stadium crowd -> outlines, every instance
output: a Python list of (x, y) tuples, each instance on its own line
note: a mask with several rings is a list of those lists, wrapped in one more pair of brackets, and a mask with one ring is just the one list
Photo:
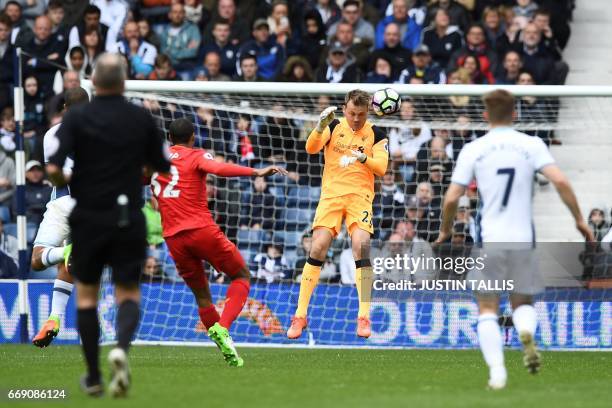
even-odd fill
[[(98, 0), (84, 1), (52, 0), (0, 0), (0, 221), (3, 277), (12, 275), (4, 259), (16, 259), (14, 195), (15, 186), (13, 98), (15, 47), (21, 47), (25, 106), (24, 135), (26, 142), (26, 202), (28, 221), (28, 241), (32, 241), (50, 195), (50, 188), (44, 179), (42, 141), (46, 129), (62, 120), (63, 91), (79, 86), (80, 80), (89, 77), (101, 52), (118, 52), (125, 56), (131, 79), (152, 80), (338, 82), (434, 84), (563, 84), (569, 68), (561, 56), (569, 37), (573, 0), (273, 0)], [(260, 117), (166, 104), (151, 99), (140, 102), (159, 118), (162, 129), (176, 116), (188, 116), (196, 125), (198, 145), (214, 153), (216, 159), (259, 167), (268, 163), (286, 163), (289, 181), (277, 178), (246, 180), (208, 179), (209, 208), (230, 239), (235, 240), (250, 265), (254, 278), (269, 282), (299, 278), (312, 239), (308, 232), (320, 190), (322, 158), (305, 154), (304, 144), (312, 123), (272, 115), (284, 106), (274, 105), (271, 116)], [(389, 172), (378, 182), (375, 203), (375, 246), (386, 255), (408, 242), (429, 251), (439, 229), (441, 200), (450, 180), (454, 161), (463, 145), (479, 135), (476, 131), (432, 129), (418, 99), (404, 99), (399, 119), (421, 122), (419, 127), (388, 129), (392, 162)], [(162, 237), (156, 202), (145, 189), (150, 251), (144, 274), (152, 279), (177, 277)], [(354, 283), (354, 266), (346, 235), (342, 235), (329, 255), (320, 278), (347, 284)], [(472, 242), (476, 237), (477, 186), (471, 185), (459, 205), (453, 242)], [(458, 124), (468, 124), (480, 101), (468, 97), (449, 97), (440, 102)], [(526, 97), (516, 100), (519, 119), (536, 119), (555, 108), (555, 102)], [(611, 239), (605, 211), (595, 208), (588, 219), (601, 242)], [(533, 131), (549, 143), (560, 143), (550, 131)], [(323, 95), (315, 103), (323, 108), (333, 102)]]

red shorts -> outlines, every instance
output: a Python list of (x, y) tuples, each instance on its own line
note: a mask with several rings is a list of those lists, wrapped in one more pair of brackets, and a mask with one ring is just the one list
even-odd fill
[(171, 255), (174, 260), (180, 275), (189, 287), (196, 289), (206, 287), (207, 281), (202, 261), (210, 263), (217, 271), (225, 273), (230, 277), (234, 276), (242, 269), (246, 267), (245, 262), (235, 245), (228, 239), (216, 224), (204, 227), (182, 231), (165, 239)]

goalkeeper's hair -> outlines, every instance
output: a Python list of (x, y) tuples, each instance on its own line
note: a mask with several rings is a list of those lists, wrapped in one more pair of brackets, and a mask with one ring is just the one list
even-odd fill
[(351, 91), (346, 94), (344, 103), (345, 107), (351, 100), (355, 106), (369, 106), (370, 100), (370, 94), (365, 91), (358, 89), (356, 89)]
[(187, 143), (191, 137), (194, 133), (194, 129), (193, 125), (190, 120), (184, 118), (180, 118), (175, 120), (170, 124), (169, 129), (169, 134), (171, 142), (175, 144)]
[(81, 87), (78, 87), (66, 90), (64, 94), (64, 103), (66, 110), (73, 106), (82, 103), (89, 102), (89, 96), (85, 90)]
[(488, 121), (491, 123), (508, 123), (513, 121), (514, 106), (515, 102), (513, 95), (505, 90), (499, 89), (488, 93), (483, 96), (483, 102), (486, 108), (486, 112), (488, 113)]

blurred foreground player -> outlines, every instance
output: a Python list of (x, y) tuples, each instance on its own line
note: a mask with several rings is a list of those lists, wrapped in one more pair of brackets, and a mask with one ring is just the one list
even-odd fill
[[(286, 169), (276, 166), (257, 169), (216, 162), (210, 154), (201, 149), (193, 148), (195, 138), (193, 125), (189, 120), (182, 118), (172, 122), (169, 129), (170, 138), (173, 145), (170, 149), (171, 168), (169, 174), (153, 174), (151, 181), (152, 192), (158, 200), (162, 221), (163, 235), (180, 274), (195, 296), (201, 321), (207, 329), (209, 337), (215, 342), (229, 365), (239, 367), (243, 365), (243, 361), (236, 351), (228, 331), (232, 323), (239, 315), (247, 299), (250, 288), (250, 273), (243, 258), (234, 244), (230, 242), (213, 219), (207, 204), (206, 180), (207, 174), (225, 177), (247, 176), (256, 177), (263, 177), (277, 173), (287, 175)], [(216, 270), (224, 273), (232, 279), (227, 291), (225, 305), (220, 317), (212, 301), (208, 283), (202, 263), (203, 260), (210, 263)]]
[[(535, 250), (535, 233), (532, 220), (532, 197), (534, 174), (539, 172), (552, 182), (574, 218), (577, 230), (589, 241), (593, 241), (593, 235), (583, 218), (575, 195), (567, 179), (556, 164), (542, 139), (530, 136), (512, 129), (515, 102), (513, 96), (505, 90), (496, 90), (484, 95), (485, 119), (490, 123), (490, 130), (486, 135), (464, 146), (458, 158), (443, 204), (443, 220), (439, 236), (436, 242), (440, 244), (450, 238), (458, 202), (472, 180), (476, 179), (483, 207), (480, 211), (480, 235), (486, 261), (483, 270), (473, 269), (467, 278), (481, 283), (494, 282), (501, 287), (507, 281), (512, 280), (514, 288), (509, 295), (513, 311), (512, 319), (523, 347), (525, 367), (534, 375), (540, 369), (540, 356), (536, 349), (535, 336), (537, 324), (537, 315), (533, 303), (533, 296), (545, 288), (538, 269), (538, 261)], [(476, 293), (479, 309), (477, 332), (480, 347), (489, 369), (488, 387), (495, 390), (504, 388), (507, 380), (503, 351), (503, 341), (498, 320), (500, 291), (484, 290), (479, 289)]]
[(97, 307), (101, 276), (105, 265), (111, 266), (117, 305), (117, 333), (118, 345), (109, 354), (112, 376), (109, 389), (114, 398), (126, 396), (130, 385), (127, 353), (140, 319), (140, 293), (139, 280), (146, 254), (146, 229), (142, 206), (142, 172), (146, 165), (157, 171), (166, 172), (170, 170), (170, 164), (164, 152), (163, 139), (151, 115), (144, 110), (126, 101), (123, 96), (126, 67), (118, 54), (102, 54), (97, 61), (93, 77), (96, 95), (91, 103), (73, 107), (65, 116), (56, 136), (55, 145), (47, 166), (49, 177), (58, 187), (67, 184), (62, 169), (68, 154), (73, 154), (74, 170), (70, 182), (71, 193), (77, 203), (69, 218), (70, 227), (73, 243), (71, 272), (77, 281), (77, 323), (88, 371), (81, 381), (81, 388), (91, 396), (100, 396), (103, 390), (99, 367), (99, 327)]
[[(67, 304), (73, 289), (73, 279), (68, 270), (66, 261), (70, 254), (72, 247), (70, 243), (70, 229), (68, 223), (68, 218), (74, 206), (74, 201), (70, 194), (69, 186), (54, 187), (41, 223), (34, 241), (31, 261), (32, 269), (39, 271), (57, 264), (58, 273), (54, 282), (50, 315), (31, 342), (36, 346), (42, 348), (48, 346), (59, 333), (61, 322), (64, 317)], [(65, 90), (64, 101), (65, 111), (78, 104), (89, 102), (89, 96), (82, 87)], [(45, 162), (49, 160), (50, 152), (57, 149), (56, 135), (61, 123), (50, 128), (46, 133), (43, 140)], [(69, 156), (63, 166), (63, 173), (71, 176), (73, 165), (73, 159)]]

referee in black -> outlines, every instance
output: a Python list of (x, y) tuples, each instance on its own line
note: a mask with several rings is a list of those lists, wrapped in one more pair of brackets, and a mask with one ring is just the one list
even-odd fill
[[(50, 179), (59, 186), (69, 182), (76, 205), (69, 219), (73, 244), (71, 272), (77, 281), (77, 322), (88, 372), (81, 380), (81, 388), (90, 395), (99, 397), (103, 392), (99, 363), (99, 328), (97, 305), (101, 274), (105, 265), (111, 266), (118, 312), (116, 321), (118, 344), (108, 355), (112, 373), (109, 391), (115, 397), (126, 396), (130, 383), (127, 354), (131, 341), (139, 323), (140, 313), (139, 307), (140, 297), (139, 279), (146, 254), (146, 227), (142, 210), (142, 190), (143, 168), (168, 173), (170, 166), (162, 136), (150, 114), (125, 100), (123, 96), (126, 67), (118, 54), (102, 54), (97, 61), (93, 76), (93, 82), (96, 94), (91, 103), (76, 106), (67, 113), (57, 134), (57, 151), (51, 155), (47, 169)], [(70, 180), (66, 180), (61, 170), (67, 155), (73, 155), (74, 161), (73, 175)]]

